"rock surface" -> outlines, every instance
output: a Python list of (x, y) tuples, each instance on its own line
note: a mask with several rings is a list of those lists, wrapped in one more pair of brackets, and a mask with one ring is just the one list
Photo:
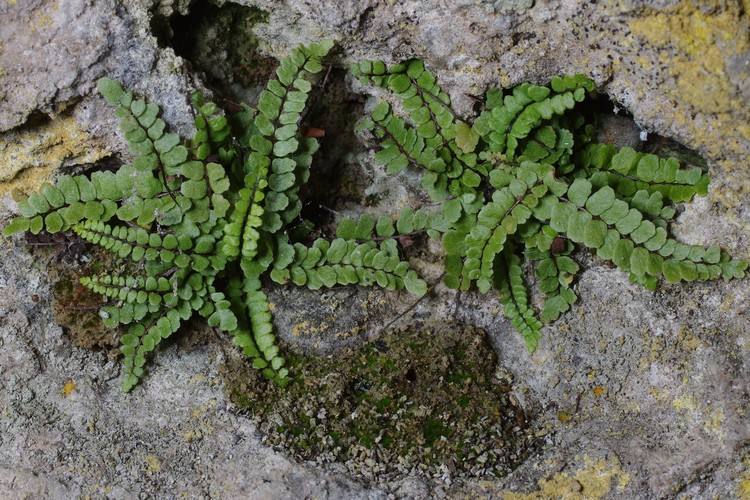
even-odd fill
[[(580, 304), (545, 331), (540, 349), (531, 357), (500, 313), (498, 301), (480, 295), (463, 297), (457, 319), (485, 329), (499, 357), (498, 376), (513, 383), (514, 394), (531, 418), (545, 446), (507, 478), (431, 486), (416, 476), (381, 485), (366, 484), (332, 468), (297, 463), (264, 445), (250, 420), (233, 412), (223, 392), (218, 366), (225, 355), (217, 342), (192, 348), (175, 344), (160, 351), (145, 382), (128, 397), (119, 392), (117, 360), (105, 353), (78, 349), (52, 318), (48, 267), (56, 252), (30, 249), (18, 238), (0, 244), (0, 497), (96, 497), (177, 496), (374, 498), (448, 493), (527, 498), (562, 495), (572, 498), (623, 497), (750, 497), (750, 286), (747, 280), (661, 287), (653, 293), (631, 283), (624, 274), (589, 256), (578, 284)], [(473, 95), (481, 95), (489, 84), (507, 86), (524, 81), (545, 82), (558, 73), (585, 73), (645, 130), (675, 139), (707, 157), (713, 181), (709, 196), (686, 206), (675, 231), (687, 243), (717, 242), (738, 257), (750, 257), (750, 89), (747, 2), (607, 1), (582, 5), (572, 1), (342, 1), (260, 0), (245, 3), (265, 13), (251, 27), (261, 51), (257, 59), (282, 56), (295, 44), (329, 37), (338, 41), (337, 66), (369, 57), (394, 61), (418, 56), (434, 70), (462, 113), (469, 114)], [(110, 111), (93, 91), (96, 79), (105, 74), (160, 105), (176, 131), (189, 131), (191, 117), (185, 95), (204, 82), (199, 58), (185, 62), (198, 47), (168, 46), (188, 30), (189, 11), (205, 7), (200, 1), (38, 1), (0, 3), (0, 190), (31, 190), (57, 170), (69, 172), (106, 156), (127, 158)], [(358, 311), (321, 313), (318, 292), (275, 290), (279, 334), (304, 348), (333, 347), (342, 333), (371, 337), (403, 307), (404, 297), (382, 294), (371, 311), (360, 311), (362, 322), (346, 322)], [(355, 168), (367, 193), (379, 193), (381, 208), (410, 201), (412, 193), (366, 163)], [(413, 315), (440, 321), (454, 316), (453, 294), (438, 288), (437, 297), (418, 305)], [(214, 65), (233, 69), (228, 53), (214, 52)], [(8, 221), (15, 203), (5, 195), (0, 216)], [(420, 271), (434, 280), (440, 272), (425, 261)], [(351, 302), (346, 295), (331, 302)]]

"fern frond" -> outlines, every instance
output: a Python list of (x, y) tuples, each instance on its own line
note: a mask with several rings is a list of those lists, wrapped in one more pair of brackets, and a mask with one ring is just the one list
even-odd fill
[[(330, 242), (321, 238), (308, 247), (298, 244), (281, 246), (271, 278), (282, 284), (289, 282), (315, 290), (324, 287), (354, 284), (365, 286), (377, 285), (390, 290), (405, 289), (416, 295), (421, 296), (427, 291), (426, 283), (409, 267), (409, 263), (400, 259), (396, 240), (391, 238), (376, 242), (372, 240), (361, 243), (356, 240), (337, 238)], [(362, 234), (371, 234), (372, 228), (368, 232), (362, 231)]]
[(498, 291), (500, 300), (503, 305), (506, 317), (510, 320), (515, 329), (520, 333), (526, 344), (527, 349), (532, 353), (536, 350), (541, 333), (542, 323), (536, 316), (528, 301), (528, 291), (524, 283), (520, 259), (514, 252), (512, 246), (508, 245), (501, 253), (496, 256), (494, 267), (496, 271), (493, 277), (494, 288)]
[(166, 294), (170, 293), (176, 287), (176, 283), (162, 276), (158, 277), (150, 276), (146, 277), (141, 275), (129, 276), (106, 274), (100, 276), (82, 277), (80, 283), (92, 291), (110, 299), (115, 299), (131, 303), (147, 304), (152, 307), (160, 306)]
[(568, 310), (577, 301), (577, 296), (571, 287), (572, 282), (581, 267), (569, 256), (573, 249), (573, 245), (568, 241), (560, 241), (554, 251), (541, 251), (533, 247), (526, 250), (526, 259), (536, 261), (535, 274), (538, 281), (537, 285), (540, 291), (547, 297), (545, 301), (540, 315), (540, 319), (547, 322), (556, 320), (560, 315)]
[(483, 175), (487, 174), (486, 168), (477, 164), (477, 155), (473, 153), (480, 136), (465, 123), (454, 119), (456, 114), (450, 107), (450, 97), (437, 85), (435, 76), (425, 69), (422, 61), (413, 61), (392, 67), (385, 73), (376, 76), (372, 71), (379, 71), (385, 66), (379, 61), (354, 65), (354, 74), (364, 80), (371, 80), (390, 90), (403, 100), (404, 109), (408, 112), (413, 127), (406, 126), (402, 119), (392, 114), (388, 103), (381, 103), (372, 110), (370, 118), (361, 121), (359, 128), (372, 131), (377, 138), (386, 138), (383, 142), (384, 149), (376, 154), (376, 161), (385, 165), (388, 173), (398, 173), (410, 163), (425, 170), (422, 184), (433, 199), (444, 199), (449, 193), (453, 194), (479, 187)]
[(742, 276), (747, 265), (744, 261), (734, 260), (725, 255), (718, 247), (705, 248), (701, 246), (682, 244), (668, 237), (666, 229), (645, 218), (639, 209), (629, 207), (627, 203), (616, 199), (612, 188), (605, 186), (592, 194), (592, 183), (585, 179), (576, 179), (567, 190), (567, 199), (561, 199), (551, 211), (550, 227), (577, 243), (582, 243), (587, 247), (597, 251), (597, 255), (614, 263), (619, 267), (639, 277), (652, 276), (663, 276), (670, 282), (715, 279), (727, 272), (729, 277)]
[(251, 187), (241, 189), (229, 215), (229, 221), (224, 227), (224, 236), (222, 242), (222, 252), (230, 258), (235, 258), (242, 252), (243, 259), (252, 259), (258, 252), (258, 242), (261, 236), (259, 231), (263, 223), (262, 217), (265, 212), (262, 203), (265, 196), (263, 190), (268, 185), (263, 171), (256, 176), (247, 174), (246, 181)]
[(419, 136), (414, 128), (409, 126), (399, 117), (393, 114), (390, 105), (386, 102), (380, 102), (371, 112), (368, 118), (364, 118), (359, 121), (357, 127), (361, 131), (366, 130), (373, 133), (380, 142), (382, 149), (375, 154), (375, 161), (379, 164), (385, 166), (387, 173), (395, 174), (404, 170), (410, 163), (416, 167), (441, 172), (446, 168), (442, 160), (438, 161), (434, 148), (426, 148), (431, 157), (423, 157), (425, 150), (425, 140)]
[(194, 121), (196, 129), (196, 133), (193, 137), (190, 149), (197, 160), (206, 160), (210, 154), (228, 146), (232, 131), (230, 124), (227, 118), (217, 105), (204, 99), (204, 95), (200, 92), (197, 92), (192, 95), (191, 100), (193, 107), (197, 112)]
[(675, 158), (661, 158), (655, 155), (638, 152), (631, 148), (627, 147), (618, 150), (615, 146), (604, 144), (590, 144), (581, 153), (582, 166), (590, 171), (591, 181), (597, 186), (610, 185), (620, 196), (630, 197), (640, 190), (646, 190), (649, 194), (658, 192), (666, 199), (675, 202), (690, 201), (695, 195), (706, 196), (710, 177), (698, 167), (682, 168)]
[(116, 202), (122, 197), (122, 192), (119, 188), (115, 174), (108, 172), (94, 172), (91, 179), (82, 175), (72, 177), (68, 175), (60, 176), (55, 185), (44, 183), (38, 193), (33, 193), (25, 200), (19, 201), (19, 211), (22, 217), (18, 217), (3, 231), (6, 236), (22, 231), (29, 230), (35, 235), (44, 229), (49, 233), (53, 233), (65, 231), (85, 218), (106, 221), (111, 219), (118, 209)]
[(97, 86), (102, 94), (109, 103), (117, 107), (115, 113), (120, 119), (120, 127), (124, 134), (132, 153), (137, 156), (134, 165), (138, 171), (157, 171), (163, 183), (167, 183), (168, 176), (173, 174), (176, 169), (188, 159), (188, 150), (182, 143), (180, 136), (173, 132), (166, 132), (166, 124), (159, 116), (159, 107), (153, 103), (146, 104), (143, 100), (133, 98), (132, 93), (124, 91), (118, 82), (105, 77), (100, 79)]
[(179, 329), (182, 321), (189, 319), (192, 311), (188, 303), (182, 302), (176, 308), (164, 309), (157, 313), (147, 316), (129, 327), (126, 334), (121, 337), (120, 341), (121, 345), (120, 350), (124, 356), (124, 372), (122, 382), (122, 388), (124, 392), (129, 392), (138, 382), (144, 373), (144, 367), (148, 353), (152, 352), (161, 341), (169, 337)]
[(514, 156), (520, 140), (524, 139), (545, 120), (564, 114), (585, 98), (585, 92), (594, 90), (594, 86), (591, 80), (581, 75), (553, 78), (551, 88), (527, 83), (514, 87), (511, 93), (495, 100), (495, 105), (483, 113), (474, 123), (474, 128), (488, 143), (491, 151), (503, 153), (511, 157)]
[(207, 253), (210, 249), (209, 237), (205, 237), (194, 247), (193, 242), (188, 236), (168, 234), (163, 237), (156, 233), (150, 233), (144, 229), (136, 227), (113, 226), (101, 221), (86, 220), (72, 227), (73, 231), (83, 239), (115, 253), (121, 258), (128, 257), (137, 262), (144, 260), (148, 261), (159, 260), (165, 263), (171, 263), (180, 268), (188, 267), (194, 262), (193, 253)]

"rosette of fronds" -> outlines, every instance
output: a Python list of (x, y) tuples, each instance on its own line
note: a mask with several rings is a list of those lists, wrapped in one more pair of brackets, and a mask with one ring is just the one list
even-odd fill
[[(439, 205), (432, 209), (430, 235), (443, 241), (446, 286), (457, 290), (498, 291), (505, 313), (532, 351), (537, 347), (543, 322), (555, 320), (578, 300), (572, 284), (581, 266), (570, 256), (576, 244), (584, 247), (629, 273), (632, 280), (653, 289), (661, 276), (669, 282), (741, 278), (748, 262), (734, 259), (717, 246), (705, 247), (681, 243), (669, 235), (669, 225), (677, 214), (673, 204), (707, 194), (708, 176), (700, 169), (682, 167), (678, 160), (593, 142), (594, 130), (576, 108), (595, 87), (591, 80), (581, 75), (554, 78), (548, 87), (525, 83), (508, 90), (492, 89), (487, 92), (484, 110), (472, 121), (459, 117), (450, 106), (450, 99), (420, 60), (388, 66), (381, 61), (367, 61), (353, 65), (352, 71), (360, 80), (386, 89), (398, 98), (408, 118), (399, 117), (388, 102), (381, 102), (359, 123), (359, 130), (370, 133), (380, 146), (374, 157), (392, 175), (411, 167), (422, 172), (422, 186)], [(523, 271), (524, 260), (532, 263), (538, 289), (546, 296), (540, 314), (532, 307)]]
[(19, 203), (20, 215), (4, 231), (5, 236), (28, 230), (33, 233), (71, 231), (83, 239), (132, 262), (132, 274), (112, 272), (80, 279), (82, 284), (107, 299), (100, 313), (108, 327), (124, 326), (120, 349), (124, 356), (123, 391), (130, 391), (143, 375), (147, 356), (196, 314), (227, 333), (266, 377), (283, 386), (290, 377), (276, 342), (269, 301), (261, 286), (267, 276), (278, 282), (304, 285), (312, 289), (349, 284), (378, 285), (391, 289), (424, 290), (423, 282), (399, 257), (392, 242), (355, 243), (339, 238), (332, 241), (318, 240), (309, 245), (291, 240), (286, 227), (301, 217), (300, 187), (309, 179), (312, 157), (318, 147), (316, 140), (300, 134), (300, 124), (316, 74), (322, 70), (321, 60), (333, 46), (330, 40), (292, 50), (260, 96), (256, 107), (244, 105), (231, 116), (197, 92), (193, 97), (196, 133), (190, 141), (169, 130), (156, 105), (137, 98), (112, 79), (102, 78), (97, 87), (108, 102), (114, 106), (134, 161), (113, 171), (97, 171), (87, 175), (63, 175)]

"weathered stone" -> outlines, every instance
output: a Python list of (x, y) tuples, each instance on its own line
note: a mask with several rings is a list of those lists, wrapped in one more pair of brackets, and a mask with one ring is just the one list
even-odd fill
[[(659, 287), (655, 293), (643, 289), (590, 255), (580, 254), (587, 270), (578, 280), (579, 305), (546, 330), (538, 351), (530, 357), (493, 298), (466, 293), (459, 302), (442, 288), (397, 323), (428, 317), (441, 322), (453, 318), (486, 329), (499, 358), (498, 377), (513, 388), (512, 395), (533, 419), (544, 449), (506, 478), (489, 481), (448, 479), (431, 491), (419, 477), (395, 478), (386, 488), (396, 496), (476, 494), (522, 498), (561, 494), (573, 498), (670, 496), (680, 491), (692, 497), (741, 497), (750, 491), (747, 414), (750, 409), (750, 327), (747, 320), (750, 287), (747, 280)], [(337, 42), (335, 66), (371, 57), (392, 61), (418, 57), (437, 73), (462, 114), (469, 116), (475, 100), (490, 85), (508, 86), (524, 81), (544, 82), (559, 73), (587, 73), (642, 129), (678, 140), (707, 158), (713, 179), (709, 197), (687, 204), (675, 232), (688, 243), (716, 242), (745, 259), (750, 252), (750, 128), (747, 3), (671, 1), (632, 2), (424, 1), (254, 1), (237, 2), (266, 12), (251, 29), (260, 48), (253, 61), (285, 55), (292, 46), (332, 36)], [(387, 493), (341, 474), (340, 470), (295, 463), (267, 447), (248, 418), (234, 414), (223, 395), (216, 360), (224, 356), (215, 341), (210, 348), (174, 344), (162, 349), (143, 384), (131, 396), (120, 395), (116, 355), (79, 349), (52, 320), (47, 264), (65, 250), (65, 241), (47, 252), (31, 250), (17, 240), (0, 244), (0, 496), (161, 496), (176, 495), (379, 498)], [(231, 45), (233, 33), (207, 25), (194, 35), (182, 20), (201, 5), (186, 1), (64, 1), (0, 2), (0, 133), (0, 179), (0, 191), (33, 190), (56, 169), (80, 168), (108, 153), (127, 162), (129, 158), (110, 111), (94, 91), (96, 79), (107, 74), (161, 106), (170, 125), (184, 134), (192, 127), (186, 95), (200, 80), (224, 36)], [(327, 294), (275, 289), (276, 323), (280, 336), (299, 348), (334, 352), (336, 347), (375, 339), (381, 328), (409, 306), (411, 297), (368, 291)], [(373, 213), (416, 202), (409, 176), (393, 179), (368, 163), (369, 156), (351, 139), (328, 134), (326, 144), (340, 140), (354, 150), (328, 153), (331, 158), (348, 160), (345, 170)], [(424, 260), (413, 262), (431, 283), (442, 271), (427, 257), (440, 249), (427, 246)], [(246, 98), (262, 78), (233, 78), (228, 90)], [(215, 79), (232, 72), (233, 58), (216, 55)], [(170, 42), (205, 36), (190, 54)], [(6, 222), (14, 205), (6, 196), (0, 216)], [(634, 141), (638, 129), (616, 132), (623, 141)], [(361, 105), (340, 105), (342, 116)], [(340, 82), (337, 96), (351, 97)], [(351, 201), (343, 207), (352, 212), (359, 204)]]

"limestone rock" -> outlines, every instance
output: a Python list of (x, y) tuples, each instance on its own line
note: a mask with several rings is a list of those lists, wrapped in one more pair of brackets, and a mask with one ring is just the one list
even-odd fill
[[(187, 135), (192, 118), (186, 97), (193, 88), (219, 87), (212, 78), (226, 79), (228, 91), (250, 99), (258, 79), (235, 77), (256, 63), (282, 56), (294, 45), (329, 37), (338, 43), (332, 62), (337, 68), (368, 57), (393, 61), (419, 57), (436, 73), (461, 114), (470, 115), (475, 101), (491, 84), (506, 87), (524, 81), (545, 82), (558, 73), (586, 73), (638, 124), (625, 134), (631, 142), (640, 130), (671, 137), (706, 157), (713, 180), (708, 198), (686, 205), (675, 232), (688, 243), (717, 242), (739, 257), (750, 257), (750, 89), (747, 2), (650, 1), (644, 2), (377, 0), (248, 0), (211, 4), (201, 1), (11, 0), (0, 4), (0, 193), (33, 190), (56, 170), (69, 172), (107, 156), (118, 162), (129, 159), (110, 112), (95, 91), (95, 81), (106, 74), (161, 106), (168, 124)], [(402, 478), (383, 486), (397, 496), (465, 494), (526, 498), (554, 493), (576, 498), (625, 497), (740, 497), (750, 492), (749, 427), (750, 394), (749, 280), (666, 286), (653, 293), (629, 282), (627, 276), (584, 253), (586, 271), (578, 282), (579, 305), (546, 330), (538, 351), (531, 357), (502, 315), (496, 298), (467, 294), (458, 305), (445, 289), (413, 310), (415, 317), (454, 318), (485, 329), (499, 357), (498, 377), (513, 381), (513, 393), (536, 427), (543, 449), (506, 478), (438, 484), (419, 477)], [(77, 348), (52, 318), (48, 265), (65, 255), (66, 241), (47, 241), (50, 250), (29, 249), (21, 238), (0, 243), (0, 496), (174, 496), (382, 498), (389, 492), (341, 473), (339, 469), (298, 463), (267, 447), (249, 419), (233, 412), (222, 391), (217, 365), (224, 355), (217, 341), (209, 347), (172, 344), (161, 351), (143, 385), (126, 397), (119, 392), (117, 356)], [(384, 294), (373, 310), (356, 310), (373, 292), (361, 292), (359, 301), (335, 294), (333, 300), (351, 304), (339, 324), (334, 313), (322, 315), (317, 292), (274, 290), (278, 332), (303, 348), (334, 349), (345, 331), (366, 340), (405, 307), (404, 297)], [(408, 181), (389, 179), (368, 163), (368, 155), (350, 136), (344, 147), (326, 153), (355, 178), (351, 184), (373, 200), (372, 211), (416, 200)], [(240, 5), (254, 8), (251, 24), (228, 31), (217, 12)], [(259, 50), (238, 63), (230, 48), (241, 46), (238, 34), (254, 36)], [(6, 195), (0, 217), (7, 224), (14, 204)], [(419, 269), (430, 279), (440, 272), (426, 260)], [(342, 116), (362, 107), (362, 95), (355, 106), (339, 104)], [(348, 81), (339, 92), (363, 91)], [(308, 309), (307, 327), (293, 329)]]

